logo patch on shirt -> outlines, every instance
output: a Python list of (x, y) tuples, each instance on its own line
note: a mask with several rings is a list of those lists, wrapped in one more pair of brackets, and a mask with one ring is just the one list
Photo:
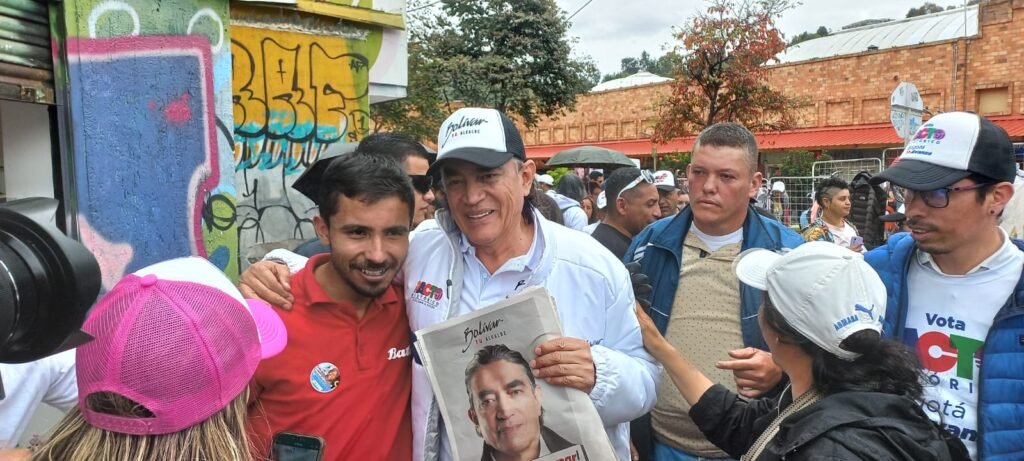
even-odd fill
[(444, 291), (442, 288), (420, 280), (416, 285), (410, 297), (413, 301), (426, 305), (432, 308), (436, 308), (440, 305), (440, 301), (444, 295)]
[(332, 363), (324, 362), (314, 367), (310, 374), (310, 383), (314, 390), (321, 393), (329, 393), (336, 389), (340, 383), (341, 377), (339, 368)]

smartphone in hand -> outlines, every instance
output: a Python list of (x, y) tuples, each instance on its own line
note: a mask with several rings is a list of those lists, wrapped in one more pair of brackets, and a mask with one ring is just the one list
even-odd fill
[(859, 236), (855, 236), (851, 238), (850, 245), (851, 248), (863, 245), (863, 237)]
[(308, 435), (284, 432), (280, 432), (274, 436), (272, 446), (272, 459), (275, 461), (322, 461), (323, 457), (325, 442), (321, 437)]

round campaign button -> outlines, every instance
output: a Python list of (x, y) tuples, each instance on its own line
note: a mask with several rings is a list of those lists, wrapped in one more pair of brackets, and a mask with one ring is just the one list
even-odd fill
[(310, 376), (310, 382), (312, 387), (317, 391), (321, 393), (328, 393), (336, 389), (339, 384), (341, 379), (340, 370), (332, 363), (325, 362), (319, 364), (312, 369)]

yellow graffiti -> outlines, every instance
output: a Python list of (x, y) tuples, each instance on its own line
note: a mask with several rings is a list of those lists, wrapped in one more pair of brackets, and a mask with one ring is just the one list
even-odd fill
[(234, 124), (236, 145), (234, 150), (238, 169), (283, 167), (291, 172), (312, 164), (326, 145), (337, 142), (356, 142), (366, 133), (368, 121), (368, 87), (369, 61), (361, 54), (353, 51), (347, 38), (235, 26), (232, 30)]

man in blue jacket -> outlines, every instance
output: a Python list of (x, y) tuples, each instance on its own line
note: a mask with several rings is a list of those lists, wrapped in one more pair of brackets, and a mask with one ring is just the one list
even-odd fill
[[(678, 349), (685, 350), (699, 368), (714, 381), (727, 385), (746, 397), (756, 397), (775, 388), (783, 375), (772, 360), (758, 326), (757, 313), (762, 300), (761, 291), (740, 283), (732, 269), (732, 263), (741, 251), (751, 248), (783, 249), (794, 248), (804, 242), (797, 233), (771, 218), (759, 214), (749, 205), (762, 183), (762, 174), (756, 171), (758, 152), (754, 135), (740, 124), (719, 123), (705, 129), (697, 138), (688, 171), (691, 205), (674, 216), (656, 221), (635, 237), (625, 259), (639, 262), (643, 273), (650, 278), (653, 289), (649, 313), (663, 335)], [(651, 414), (654, 443), (654, 459), (665, 461), (726, 458), (725, 454), (707, 440), (688, 416), (689, 406), (664, 374), (658, 387), (658, 400)], [(638, 437), (634, 441), (643, 458), (650, 446)]]
[(1005, 131), (986, 119), (970, 113), (954, 112), (937, 115), (923, 125), (895, 164), (871, 180), (876, 183), (886, 181), (904, 190), (908, 233), (894, 234), (885, 245), (867, 253), (866, 260), (878, 271), (886, 285), (888, 294), (884, 334), (901, 339), (918, 355), (929, 381), (923, 408), (934, 420), (943, 423), (947, 431), (964, 442), (974, 459), (1024, 459), (1024, 251), (1024, 242), (1012, 240), (996, 223), (1014, 192), (1015, 167), (1013, 146)]

